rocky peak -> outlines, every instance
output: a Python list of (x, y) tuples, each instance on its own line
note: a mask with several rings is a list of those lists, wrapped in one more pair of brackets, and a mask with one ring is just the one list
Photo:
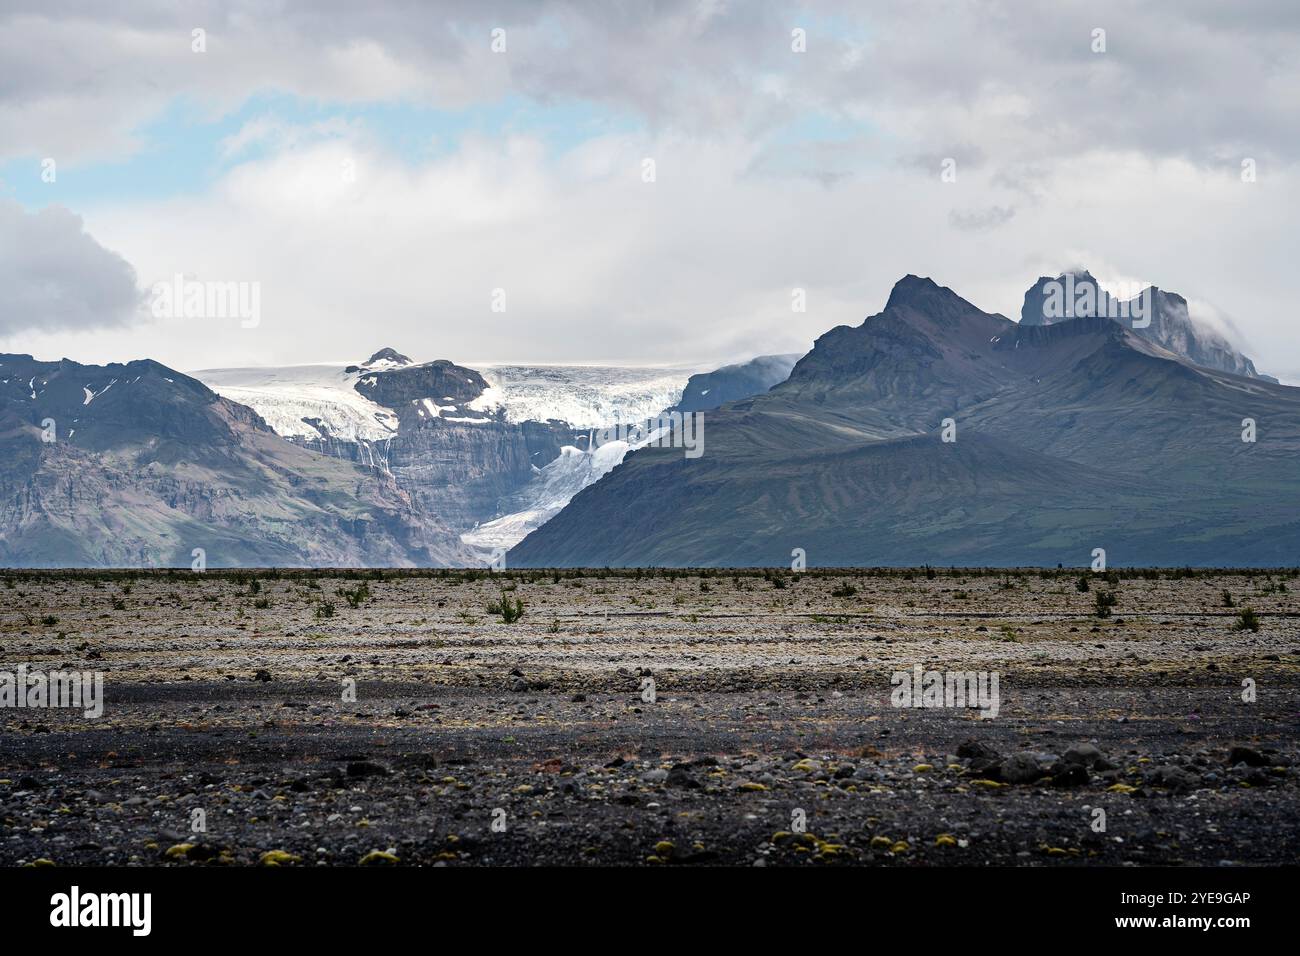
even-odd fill
[(363, 370), (374, 371), (387, 370), (411, 366), (413, 362), (410, 358), (389, 347), (384, 347), (377, 351), (359, 366), (348, 366), (346, 371), (353, 372)]
[(1046, 326), (1082, 318), (1103, 317), (1118, 323), (1143, 338), (1198, 365), (1239, 375), (1276, 381), (1257, 372), (1250, 358), (1241, 353), (1219, 332), (1195, 320), (1190, 314), (1187, 302), (1181, 295), (1149, 286), (1127, 301), (1110, 296), (1087, 270), (1061, 273), (1057, 278), (1041, 276), (1025, 294), (1021, 315), (1021, 326)]

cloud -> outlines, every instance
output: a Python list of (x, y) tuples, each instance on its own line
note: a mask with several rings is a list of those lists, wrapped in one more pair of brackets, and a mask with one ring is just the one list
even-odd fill
[[(146, 286), (176, 274), (262, 284), (263, 320), (257, 330), (181, 322), (81, 337), (76, 347), (87, 360), (151, 355), (180, 367), (360, 358), (388, 343), (420, 359), (703, 362), (802, 349), (820, 332), (877, 311), (901, 274), (929, 274), (984, 308), (1015, 316), (1032, 279), (1078, 261), (1101, 277), (1139, 275), (1236, 316), (1269, 365), (1300, 367), (1300, 348), (1290, 327), (1292, 214), (1300, 198), (1299, 6), (1263, 0), (1246, 17), (1204, 0), (952, 4), (920, 0), (872, 4), (675, 2), (612, 5), (533, 2), (319, 2), (158, 4), (103, 13), (94, 5), (12, 0), (0, 16), (0, 152), (26, 156), (122, 157), (142, 148), (140, 124), (164, 111), (199, 125), (269, 90), (283, 115), (255, 116), (225, 139), (202, 192), (126, 201), (107, 193), (78, 207), (97, 237), (134, 263)], [(454, 111), (434, 150), (392, 141), (392, 118), (369, 104)], [(58, 351), (65, 343), (32, 331), (25, 347)], [(791, 313), (790, 288), (807, 288), (809, 312)], [(1240, 180), (1241, 157), (1259, 159), (1258, 182)], [(190, 29), (208, 29), (207, 53), (190, 52)], [(489, 311), (490, 291), (508, 289), (508, 312)], [(807, 53), (791, 51), (792, 27), (807, 30)], [(490, 51), (492, 28), (507, 30), (507, 52)], [(644, 157), (656, 159), (657, 182), (640, 181)], [(1093, 29), (1106, 29), (1107, 52), (1092, 52)], [(939, 178), (946, 157), (956, 160), (956, 181)]]
[(953, 227), (962, 231), (973, 232), (985, 231), (996, 228), (1010, 221), (1015, 216), (1015, 208), (1008, 206), (991, 206), (986, 208), (967, 211), (953, 210), (949, 216), (949, 220)]
[(50, 206), (31, 214), (12, 201), (0, 200), (0, 337), (26, 331), (79, 331), (125, 325), (133, 319), (141, 300), (133, 267), (118, 254), (104, 247), (84, 230), (82, 219), (61, 206)]
[[(219, 114), (259, 91), (275, 90), (323, 101), (366, 103), (400, 100), (449, 109), (492, 103), (511, 93), (543, 105), (571, 97), (640, 118), (652, 129), (696, 136), (761, 136), (819, 112), (889, 134), (901, 156), (954, 156), (965, 169), (980, 161), (1010, 167), (1099, 147), (1208, 164), (1237, 162), (1245, 156), (1291, 163), (1300, 152), (1300, 62), (1293, 54), (1300, 37), (1300, 13), (1290, 0), (1260, 0), (1246, 16), (1204, 0), (1062, 0), (1042, 8), (1001, 0), (969, 5), (916, 0), (859, 5), (814, 2), (798, 9), (778, 0), (734, 4), (677, 0), (646, 4), (449, 0), (433, 7), (413, 0), (376, 4), (290, 0), (270, 6), (211, 2), (101, 9), (89, 4), (13, 0), (0, 17), (0, 142), (6, 155), (54, 156), (67, 160), (127, 154), (140, 147), (134, 132), (178, 95)], [(793, 53), (789, 35), (795, 26), (807, 31), (807, 51)], [(207, 52), (191, 51), (191, 30), (207, 30)], [(491, 30), (506, 30), (506, 52), (491, 51)], [(1093, 30), (1106, 30), (1106, 52), (1094, 52)]]

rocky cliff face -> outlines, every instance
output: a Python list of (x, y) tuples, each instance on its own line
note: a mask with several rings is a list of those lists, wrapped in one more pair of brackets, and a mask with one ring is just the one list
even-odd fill
[(345, 564), (437, 565), (470, 563), (472, 557), (437, 513), (419, 508), (390, 475), (319, 454), (280, 439), (253, 410), (220, 397), (196, 380), (148, 360), (119, 365), (87, 366), (69, 361), (39, 362), (26, 355), (0, 355), (0, 562), (12, 566), (190, 566), (193, 549), (202, 548), (209, 566)]
[(1186, 298), (1151, 285), (1137, 294), (1137, 305), (1110, 296), (1087, 270), (1076, 273), (1065, 273), (1055, 278), (1041, 276), (1025, 294), (1021, 317), (1021, 325), (1050, 325), (1084, 317), (1107, 317), (1125, 326), (1139, 336), (1198, 365), (1234, 374), (1276, 382), (1273, 377), (1259, 374), (1252, 360), (1233, 347), (1222, 334), (1191, 318)]
[(759, 356), (746, 362), (725, 366), (710, 372), (699, 373), (690, 377), (674, 410), (682, 412), (704, 411), (717, 408), (728, 402), (745, 399), (766, 391), (786, 378), (801, 355), (797, 354)]

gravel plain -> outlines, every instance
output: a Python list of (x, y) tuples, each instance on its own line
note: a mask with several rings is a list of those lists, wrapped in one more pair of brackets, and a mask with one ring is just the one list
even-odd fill
[[(1297, 730), (1300, 726), (1300, 580), (1294, 572), (1164, 571), (1090, 575), (1084, 592), (1078, 570), (829, 571), (577, 572), (298, 571), (0, 572), (0, 672), (102, 671), (104, 715), (92, 720), (71, 709), (0, 708), (0, 864), (221, 865), (1011, 865), (1282, 864), (1300, 859)], [(998, 675), (997, 716), (966, 707), (894, 707), (892, 674), (922, 669)], [(519, 600), (523, 616), (511, 624), (493, 607)], [(1115, 593), (1109, 616), (1097, 617), (1097, 592)], [(1259, 630), (1240, 626), (1248, 606)]]

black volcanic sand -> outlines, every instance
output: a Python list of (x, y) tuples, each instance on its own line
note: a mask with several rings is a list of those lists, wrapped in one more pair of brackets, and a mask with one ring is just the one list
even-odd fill
[[(834, 572), (766, 579), (760, 574), (659, 577), (529, 574), (504, 579), (526, 610), (511, 626), (486, 612), (504, 582), (471, 575), (403, 574), (363, 582), (359, 578), (257, 573), (78, 575), (10, 572), (0, 595), (0, 668), (104, 670), (106, 710), (96, 721), (62, 710), (0, 709), (0, 864), (333, 865), (597, 864), (888, 865), (1285, 864), (1300, 859), (1300, 799), (1296, 767), (1300, 696), (1295, 577), (1217, 572), (1094, 580), (1088, 593), (1076, 591), (1077, 574), (946, 572)], [(912, 666), (998, 672), (1001, 712), (991, 720), (965, 709), (901, 709), (890, 706), (890, 673)], [(1091, 616), (1097, 588), (1118, 592), (1113, 618)], [(1235, 629), (1243, 605), (1258, 611), (1259, 632)], [(642, 700), (645, 677), (655, 679), (655, 701)], [(1242, 701), (1244, 680), (1254, 681), (1255, 702)], [(355, 682), (357, 702), (341, 700), (346, 682)], [(207, 829), (191, 830), (198, 809)]]

